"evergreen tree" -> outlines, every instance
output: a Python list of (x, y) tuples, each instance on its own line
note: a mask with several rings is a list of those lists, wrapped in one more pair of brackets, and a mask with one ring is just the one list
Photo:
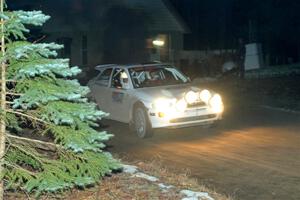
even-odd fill
[[(106, 174), (119, 167), (118, 162), (113, 159), (109, 153), (102, 151), (105, 146), (104, 142), (110, 139), (112, 135), (105, 132), (100, 132), (94, 129), (97, 125), (97, 121), (108, 114), (96, 109), (96, 105), (88, 102), (85, 97), (90, 90), (80, 85), (77, 80), (69, 79), (81, 72), (78, 67), (69, 67), (69, 59), (57, 59), (57, 50), (64, 47), (54, 43), (32, 43), (25, 41), (30, 29), (25, 26), (40, 26), (50, 18), (39, 11), (3, 11), (3, 0), (1, 0), (2, 9), (0, 14), (1, 22), (1, 45), (2, 53), (0, 57), (1, 65), (1, 108), (0, 112), (1, 122), (0, 152), (1, 166), (0, 170), (2, 183), (1, 188), (3, 196), (3, 190), (14, 189), (20, 189), (35, 193), (38, 195), (44, 192), (54, 192), (59, 191), (77, 186), (82, 187), (96, 183)], [(26, 134), (31, 130), (31, 134)]]

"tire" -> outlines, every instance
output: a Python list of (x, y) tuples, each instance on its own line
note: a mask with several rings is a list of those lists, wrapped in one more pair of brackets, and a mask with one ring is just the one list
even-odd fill
[(140, 106), (136, 106), (133, 113), (133, 120), (132, 127), (134, 131), (139, 138), (147, 138), (152, 136), (153, 134), (153, 130), (147, 114), (145, 108), (139, 105)]

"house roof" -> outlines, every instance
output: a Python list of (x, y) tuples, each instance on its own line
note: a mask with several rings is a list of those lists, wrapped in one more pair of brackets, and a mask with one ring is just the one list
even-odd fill
[(127, 0), (126, 3), (129, 7), (134, 9), (138, 8), (143, 9), (150, 19), (152, 19), (150, 23), (151, 24), (150, 29), (150, 30), (155, 31), (175, 31), (184, 33), (189, 31), (188, 30), (187, 25), (185, 24), (174, 8), (170, 3), (169, 1), (165, 0), (152, 0), (148, 1), (134, 0)]
[(139, 10), (144, 14), (146, 18), (151, 19), (146, 23), (149, 23), (148, 28), (149, 31), (158, 32), (178, 32), (185, 33), (189, 31), (186, 25), (168, 0), (95, 0), (86, 1), (82, 0), (56, 0), (46, 1), (38, 0), (34, 1), (24, 0), (16, 0), (15, 4), (20, 5), (16, 7), (22, 8), (26, 7), (32, 9), (41, 9), (47, 14), (51, 15), (52, 19), (42, 29), (47, 32), (62, 32), (71, 30), (86, 31), (101, 27), (101, 21), (106, 13), (115, 6), (123, 7), (128, 9)]

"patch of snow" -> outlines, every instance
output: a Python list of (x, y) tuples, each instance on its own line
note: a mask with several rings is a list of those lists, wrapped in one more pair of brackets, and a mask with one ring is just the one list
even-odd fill
[(170, 185), (166, 185), (162, 183), (159, 183), (158, 185), (164, 194), (165, 193), (169, 191), (169, 189), (174, 188), (174, 186)]
[(123, 171), (126, 173), (134, 174), (135, 173), (139, 170), (138, 169), (136, 166), (131, 165), (127, 165), (123, 164), (122, 168), (123, 166)]
[(173, 188), (175, 187), (171, 185), (166, 185), (162, 183), (159, 183), (158, 185), (161, 189), (165, 189), (167, 190)]
[(300, 111), (297, 111), (295, 110), (282, 108), (269, 106), (267, 105), (260, 105), (261, 108), (273, 110), (277, 111), (286, 112), (294, 114), (300, 114)]
[[(133, 177), (142, 178), (152, 182), (156, 182), (160, 180), (159, 179), (153, 176), (148, 175), (139, 171), (137, 166), (123, 164), (122, 166), (123, 168), (123, 172), (128, 173), (132, 175), (131, 177)], [(204, 192), (196, 192), (189, 190), (181, 190), (180, 193), (186, 196), (181, 200), (215, 200), (211, 197), (210, 197), (208, 193)], [(157, 184), (162, 191), (163, 192), (168, 192), (169, 188), (170, 189), (175, 187), (172, 185), (167, 185), (163, 183), (157, 183)]]
[(185, 197), (187, 198), (183, 198), (182, 200), (199, 200), (198, 197)]
[(208, 193), (204, 192), (196, 192), (189, 190), (181, 190), (180, 193), (186, 196), (186, 197), (181, 200), (200, 200), (198, 199), (203, 200), (215, 200), (211, 197), (210, 197)]
[(299, 65), (286, 65), (284, 66), (274, 66), (258, 69), (260, 70), (254, 70), (246, 72), (245, 76), (247, 77), (245, 78), (255, 79), (264, 78), (277, 77), (291, 75), (296, 74), (300, 74), (300, 69)]
[(145, 179), (149, 181), (154, 182), (158, 181), (159, 179), (153, 176), (150, 176), (144, 173), (138, 172), (140, 173), (136, 173), (132, 175), (132, 177), (136, 177)]

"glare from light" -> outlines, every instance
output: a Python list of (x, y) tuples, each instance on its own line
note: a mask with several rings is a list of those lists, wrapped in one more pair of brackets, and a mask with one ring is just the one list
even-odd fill
[(153, 42), (152, 42), (154, 46), (156, 46), (160, 47), (164, 46), (165, 42), (162, 40), (156, 39), (158, 40), (153, 40)]
[(182, 100), (177, 101), (176, 105), (176, 109), (181, 112), (184, 112), (185, 111), (187, 107), (187, 103), (186, 102), (184, 99), (180, 99)]
[(175, 116), (177, 112), (176, 107), (176, 99), (159, 98), (154, 102), (153, 107), (160, 118), (169, 119), (170, 119)]
[(213, 112), (218, 113), (222, 113), (224, 109), (224, 108), (221, 96), (219, 94), (215, 94), (211, 99), (209, 102), (213, 111)]
[(208, 103), (208, 102), (210, 99), (212, 95), (211, 94), (208, 90), (204, 89), (206, 90), (202, 90), (200, 93), (200, 99), (204, 102)]
[(173, 104), (173, 100), (169, 99), (160, 98), (158, 99), (154, 102), (154, 106), (157, 111), (167, 111), (171, 108), (174, 103)]
[(192, 104), (196, 102), (198, 98), (198, 94), (197, 93), (193, 91), (188, 91), (190, 92), (186, 93), (185, 98), (188, 104)]

